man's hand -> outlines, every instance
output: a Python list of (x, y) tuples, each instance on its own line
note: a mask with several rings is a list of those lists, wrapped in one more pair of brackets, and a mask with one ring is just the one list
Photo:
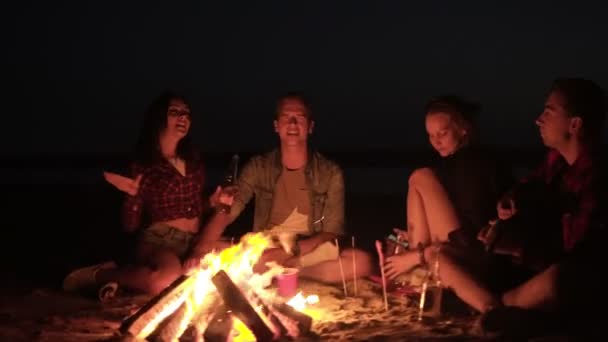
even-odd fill
[(501, 239), (498, 243), (495, 241), (497, 237), (497, 229), (496, 225), (499, 220), (491, 220), (488, 225), (481, 229), (477, 236), (478, 240), (479, 240), (486, 246), (493, 245), (491, 252), (498, 254), (509, 255), (515, 257), (522, 257), (522, 250), (520, 245), (514, 244), (509, 242), (509, 239)]
[(256, 264), (253, 268), (254, 272), (259, 273), (264, 273), (267, 269), (266, 263), (272, 261), (282, 265), (286, 261), (290, 258), (290, 255), (284, 252), (282, 248), (272, 248), (264, 251), (264, 252)]
[(130, 178), (114, 173), (108, 172), (104, 172), (103, 174), (106, 181), (111, 184), (118, 189), (132, 196), (136, 196), (139, 190), (140, 184), (142, 178), (141, 174), (137, 175), (135, 179)]
[(209, 201), (211, 207), (214, 208), (220, 203), (224, 204), (231, 207), (234, 201), (234, 198), (238, 192), (238, 187), (234, 186), (223, 188), (221, 186), (217, 186), (215, 192), (210, 196)]
[(300, 256), (300, 249), (297, 238), (298, 238), (297, 234), (290, 232), (280, 232), (275, 236), (278, 241), (278, 243), (283, 250), (288, 254), (292, 256)]

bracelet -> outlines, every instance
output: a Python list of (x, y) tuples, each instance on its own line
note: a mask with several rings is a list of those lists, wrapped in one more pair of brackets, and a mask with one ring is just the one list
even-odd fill
[(418, 243), (417, 248), (417, 249), (419, 256), (419, 265), (425, 266), (427, 263), (424, 252), (425, 250), (425, 248), (422, 243)]

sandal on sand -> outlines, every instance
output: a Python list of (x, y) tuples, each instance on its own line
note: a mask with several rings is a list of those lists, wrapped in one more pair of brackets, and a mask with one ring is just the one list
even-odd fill
[(78, 269), (70, 273), (63, 281), (62, 288), (66, 291), (75, 291), (86, 288), (93, 287), (97, 284), (96, 275), (99, 270), (106, 269), (116, 268), (117, 266), (115, 262), (111, 261), (86, 267)]
[(110, 282), (100, 287), (98, 291), (98, 297), (101, 302), (106, 302), (114, 298), (115, 297), (118, 290), (118, 284), (115, 282)]

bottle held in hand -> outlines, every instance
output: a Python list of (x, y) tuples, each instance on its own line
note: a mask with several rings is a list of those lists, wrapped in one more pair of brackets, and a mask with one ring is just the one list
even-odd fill
[(431, 248), (434, 248), (434, 254), (432, 263), (428, 265), (427, 274), (423, 283), (420, 296), (418, 320), (423, 320), (424, 317), (431, 318), (438, 318), (442, 312), (442, 300), (443, 284), (439, 274), (439, 258), (440, 246), (436, 245)]
[(230, 213), (230, 211), (232, 204), (232, 198), (228, 201), (223, 199), (227, 197), (233, 197), (236, 193), (238, 189), (237, 186), (237, 177), (238, 171), (239, 155), (234, 155), (231, 160), (229, 167), (223, 179), (221, 186), (222, 190), (221, 189), (220, 198), (217, 207), (219, 212), (226, 214)]
[[(402, 254), (408, 250), (408, 241), (399, 235), (390, 234), (386, 239), (386, 243), (385, 254), (387, 257), (390, 256)], [(404, 278), (398, 276), (387, 284), (387, 288), (390, 292), (398, 289), (406, 285), (402, 279)]]
[(397, 236), (393, 234), (390, 234), (387, 238), (387, 246), (385, 254), (388, 256), (396, 255), (400, 254), (408, 249), (408, 241), (404, 239), (400, 236)]

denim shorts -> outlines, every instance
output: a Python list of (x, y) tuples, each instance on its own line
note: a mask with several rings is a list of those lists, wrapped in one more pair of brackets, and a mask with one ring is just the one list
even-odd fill
[(150, 244), (157, 245), (160, 247), (166, 248), (172, 251), (179, 257), (182, 259), (189, 253), (195, 234), (182, 231), (178, 229), (162, 223), (155, 223), (143, 231), (141, 238), (142, 241)]

